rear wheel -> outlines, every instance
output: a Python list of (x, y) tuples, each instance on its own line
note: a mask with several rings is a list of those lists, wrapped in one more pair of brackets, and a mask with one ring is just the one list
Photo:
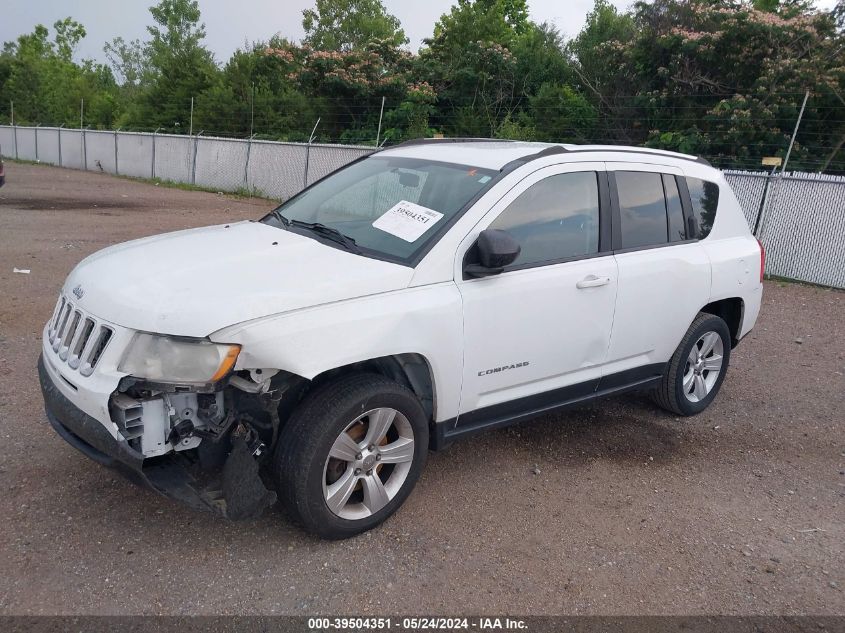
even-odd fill
[(279, 495), (289, 514), (306, 529), (325, 538), (345, 538), (373, 528), (392, 514), (409, 495), (423, 468), (428, 447), (428, 422), (424, 411), (415, 395), (405, 387), (376, 374), (360, 374), (340, 378), (312, 392), (294, 413), (281, 435), (275, 461)]
[(670, 360), (669, 367), (659, 387), (652, 392), (653, 399), (660, 407), (679, 415), (690, 416), (701, 412), (712, 402), (718, 392), (725, 377), (729, 362), (731, 349), (730, 343), (731, 337), (726, 322), (719, 317), (701, 312), (693, 322)]

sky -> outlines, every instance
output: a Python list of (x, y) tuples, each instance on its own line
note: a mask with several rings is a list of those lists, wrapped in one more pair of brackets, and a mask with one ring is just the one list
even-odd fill
[[(147, 37), (146, 26), (153, 21), (147, 8), (157, 0), (30, 0), (3, 0), (4, 7), (0, 13), (0, 42), (16, 39), (19, 34), (30, 32), (39, 23), (49, 27), (57, 20), (70, 16), (84, 25), (88, 34), (77, 50), (76, 57), (105, 61), (102, 50), (104, 43), (119, 35), (128, 40)], [(199, 0), (202, 18), (206, 26), (206, 44), (219, 62), (225, 62), (236, 48), (243, 47), (245, 42), (265, 41), (277, 33), (295, 41), (302, 37), (301, 10), (314, 6), (314, 0)], [(453, 5), (453, 0), (383, 0), (386, 8), (400, 19), (413, 50), (417, 50), (423, 38), (431, 36), (435, 21)], [(528, 0), (531, 18), (538, 22), (550, 21), (566, 36), (571, 37), (580, 30), (594, 0)], [(828, 10), (835, 4), (835, 0), (817, 0), (817, 7)], [(625, 9), (634, 0), (611, 0), (618, 8)]]

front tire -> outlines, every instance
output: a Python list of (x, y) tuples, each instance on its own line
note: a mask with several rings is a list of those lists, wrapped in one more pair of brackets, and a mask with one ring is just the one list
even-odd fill
[(279, 496), (288, 514), (308, 531), (328, 539), (347, 538), (373, 528), (393, 514), (409, 495), (419, 477), (425, 462), (428, 446), (428, 420), (420, 402), (409, 389), (377, 374), (357, 374), (339, 378), (318, 388), (308, 395), (294, 413), (282, 432), (276, 452), (274, 466)]
[(668, 369), (660, 384), (652, 393), (653, 400), (664, 409), (678, 415), (691, 416), (699, 413), (708, 407), (718, 392), (724, 380), (729, 364), (731, 348), (731, 337), (729, 328), (723, 319), (711, 314), (700, 313), (693, 322), (670, 360)]

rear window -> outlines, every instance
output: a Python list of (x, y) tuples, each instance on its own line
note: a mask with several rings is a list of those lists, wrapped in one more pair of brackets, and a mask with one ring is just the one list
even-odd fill
[(656, 173), (618, 171), (615, 175), (619, 201), (621, 240), (619, 248), (623, 249), (663, 244), (667, 243), (667, 212), (661, 175)]
[(692, 215), (691, 220), (694, 236), (699, 239), (704, 239), (709, 235), (716, 217), (719, 197), (719, 186), (715, 183), (695, 178), (687, 178), (686, 180), (690, 195), (692, 206)]

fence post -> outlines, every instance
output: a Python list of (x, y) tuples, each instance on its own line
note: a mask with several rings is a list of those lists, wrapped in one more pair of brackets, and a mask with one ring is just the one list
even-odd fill
[(118, 132), (120, 128), (114, 131), (114, 149), (115, 175), (119, 175), (118, 160)]
[(64, 124), (61, 124), (57, 130), (58, 138), (58, 154), (59, 166), (62, 167), (63, 165), (62, 153), (61, 138), (61, 134), (62, 128)]
[(81, 142), (82, 166), (84, 170), (87, 170), (87, 154), (86, 141), (84, 129), (84, 98), (82, 98), (80, 108), (80, 126)]
[(382, 126), (383, 113), (385, 102), (385, 96), (382, 97), (377, 133), (375, 145), (377, 148), (379, 145), (381, 128)]
[(310, 153), (311, 145), (313, 141), (316, 129), (320, 121), (319, 116), (309, 138), (308, 144), (306, 150), (306, 156), (304, 172), (304, 183), (303, 188), (306, 188), (308, 185), (308, 178), (310, 158)]
[(251, 151), (251, 147), (252, 141), (255, 135), (254, 134), (249, 137), (248, 142), (246, 158), (244, 171), (243, 184), (244, 188), (248, 188), (248, 171), (250, 159)]
[(14, 142), (15, 152), (15, 160), (18, 160), (19, 156), (18, 155), (17, 129), (17, 127), (15, 124), (14, 113), (14, 106), (13, 101), (10, 101), (11, 109), (11, 121), (13, 129)]
[(155, 165), (156, 143), (156, 136), (158, 132), (161, 128), (160, 127), (153, 131), (152, 138), (152, 145), (151, 168), (151, 179), (155, 179)]
[(194, 145), (194, 149), (192, 162), (191, 179), (191, 184), (194, 185), (196, 181), (196, 167), (198, 147), (198, 141), (200, 136), (204, 130), (201, 130), (195, 137)]
[(38, 128), (40, 127), (40, 123), (35, 126), (34, 132), (35, 142), (35, 158), (36, 162), (41, 162), (39, 161), (38, 148)]
[[(785, 158), (777, 177), (773, 194), (774, 199), (777, 200), (785, 170), (787, 166), (803, 116), (810, 93), (810, 91), (806, 90), (796, 123), (793, 131)], [(761, 239), (765, 226), (765, 221), (770, 206), (767, 199), (758, 218), (759, 234), (754, 235)]]
[(759, 237), (759, 230), (761, 221), (764, 211), (766, 208), (770, 190), (770, 183), (775, 173), (776, 167), (773, 167), (770, 173), (766, 177), (764, 188), (757, 214), (753, 228), (752, 233), (755, 237)]

